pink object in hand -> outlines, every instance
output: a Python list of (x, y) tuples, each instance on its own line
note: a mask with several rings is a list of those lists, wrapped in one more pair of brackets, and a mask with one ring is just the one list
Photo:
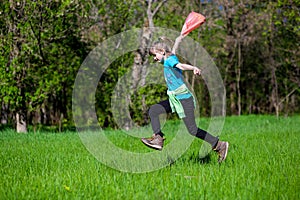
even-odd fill
[(205, 22), (206, 18), (202, 15), (198, 13), (194, 12), (191, 12), (186, 19), (181, 31), (181, 35), (183, 36), (188, 34), (193, 30), (199, 27)]

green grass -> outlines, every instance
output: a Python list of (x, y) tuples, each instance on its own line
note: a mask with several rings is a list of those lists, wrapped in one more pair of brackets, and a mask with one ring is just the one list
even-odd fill
[[(161, 169), (146, 173), (124, 173), (100, 163), (88, 152), (76, 132), (52, 133), (44, 132), (40, 133), (18, 134), (11, 130), (5, 130), (0, 133), (0, 199), (300, 199), (300, 179), (299, 175), (300, 153), (300, 115), (286, 118), (282, 117), (278, 118), (271, 116), (258, 116), (227, 117), (220, 139), (230, 141), (230, 149), (227, 160), (221, 165), (217, 164), (217, 156), (212, 152), (204, 159), (200, 159), (198, 154), (202, 141), (194, 140), (190, 147), (180, 158)], [(137, 138), (129, 136), (120, 131), (106, 131), (107, 138), (121, 148), (134, 152), (147, 153), (154, 151), (145, 147)], [(174, 132), (177, 122), (172, 121), (165, 124), (165, 133)], [(205, 129), (210, 119), (200, 119), (200, 126)], [(175, 134), (170, 133), (167, 139), (168, 143)]]

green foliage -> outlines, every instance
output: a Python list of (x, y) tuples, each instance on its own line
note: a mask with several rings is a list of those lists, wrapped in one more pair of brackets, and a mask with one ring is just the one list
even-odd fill
[[(90, 50), (94, 48), (99, 43), (114, 35), (132, 28), (146, 25), (148, 1), (135, 0), (131, 1), (120, 1), (69, 0), (63, 1), (39, 0), (35, 1), (3, 1), (0, 6), (0, 93), (1, 105), (8, 106), (9, 121), (14, 122), (13, 114), (22, 109), (29, 116), (28, 124), (38, 123), (50, 125), (56, 125), (63, 122), (72, 126), (72, 91), (74, 82), (78, 69)], [(201, 44), (211, 56), (222, 74), (227, 92), (227, 113), (232, 114), (236, 113), (237, 96), (240, 91), (242, 113), (274, 113), (273, 103), (270, 99), (274, 90), (271, 77), (271, 69), (275, 71), (278, 88), (278, 103), (282, 102), (279, 108), (281, 113), (287, 114), (299, 112), (300, 108), (299, 99), (300, 72), (299, 53), (299, 0), (293, 1), (285, 0), (262, 2), (257, 0), (245, 3), (238, 1), (193, 1), (169, 0), (161, 7), (153, 18), (155, 26), (180, 31), (187, 15), (192, 11), (200, 12), (207, 17), (206, 23), (188, 35)], [(96, 110), (100, 126), (107, 127), (116, 127), (111, 110), (111, 96), (118, 81), (122, 76), (131, 70), (134, 60), (134, 52), (118, 59), (110, 65), (99, 82), (96, 94)], [(132, 102), (120, 102), (130, 104), (131, 117), (138, 125), (147, 123), (145, 109), (153, 103), (165, 98), (164, 86), (146, 86), (132, 96)], [(194, 84), (194, 89), (201, 105), (201, 114), (210, 115), (209, 95), (202, 81), (196, 80)], [(152, 11), (159, 5), (160, 1), (154, 1), (152, 5)], [(239, 56), (237, 41), (241, 44), (241, 55)], [(192, 83), (193, 77), (189, 74), (187, 79)], [(241, 71), (239, 82), (237, 70)]]
[[(136, 94), (132, 95), (131, 100), (132, 98), (132, 105), (130, 108), (133, 121), (139, 126), (148, 124), (150, 121), (148, 114), (148, 111), (151, 105), (153, 105), (161, 101), (168, 99), (168, 97), (166, 93), (166, 89), (167, 89), (165, 85), (151, 85), (153, 84), (145, 86), (139, 89)], [(174, 117), (176, 116), (175, 114)]]
[[(62, 3), (56, 2), (51, 2), (38, 1), (31, 3), (23, 3), (19, 9), (15, 8), (13, 4), (9, 2), (5, 3), (6, 8), (9, 12), (1, 14), (1, 20), (6, 22), (1, 28), (2, 36), (7, 39), (1, 44), (1, 48), (5, 50), (1, 57), (1, 70), (6, 72), (1, 74), (3, 79), (0, 96), (5, 96), (4, 103), (10, 104), (10, 109), (18, 111), (21, 105), (24, 110), (24, 104), (29, 112), (34, 112), (45, 106), (45, 102), (53, 100), (63, 104), (67, 99), (61, 100), (65, 96), (70, 96), (72, 91), (72, 87), (77, 70), (82, 62), (85, 51), (84, 47), (80, 39), (80, 29), (79, 25), (82, 19), (75, 17), (77, 13), (82, 12), (74, 2), (66, 1)], [(70, 119), (71, 115), (64, 111), (60, 110)], [(14, 28), (11, 33), (5, 32), (6, 28), (10, 29)], [(70, 110), (70, 97), (68, 105)], [(9, 20), (4, 20), (7, 16)]]

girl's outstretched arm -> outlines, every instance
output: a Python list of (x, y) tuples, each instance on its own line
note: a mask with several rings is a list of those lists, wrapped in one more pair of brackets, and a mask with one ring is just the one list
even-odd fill
[(178, 68), (182, 70), (193, 70), (193, 72), (195, 75), (199, 75), (201, 74), (201, 70), (199, 68), (188, 64), (179, 63), (175, 66)]

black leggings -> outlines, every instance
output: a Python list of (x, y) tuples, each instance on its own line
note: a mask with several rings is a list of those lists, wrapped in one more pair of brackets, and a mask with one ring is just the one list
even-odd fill
[[(195, 120), (194, 109), (194, 105), (193, 98), (191, 97), (187, 99), (180, 100), (184, 110), (185, 114), (186, 117), (182, 118), (188, 131), (190, 134), (207, 142), (214, 148), (219, 140), (218, 137), (213, 136), (207, 132), (197, 127)], [(153, 131), (153, 133), (158, 134), (162, 134), (161, 129), (161, 127), (159, 119), (159, 115), (165, 113), (171, 113), (172, 111), (171, 107), (170, 106), (169, 100), (164, 100), (157, 104), (151, 106), (148, 113), (151, 120), (151, 124)]]

